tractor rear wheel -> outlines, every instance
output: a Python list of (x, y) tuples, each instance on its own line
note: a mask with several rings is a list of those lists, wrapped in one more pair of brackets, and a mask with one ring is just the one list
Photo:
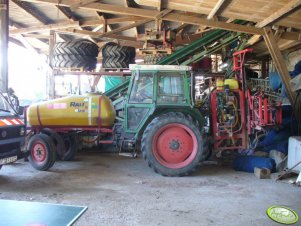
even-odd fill
[(30, 152), (30, 154), (28, 158), (30, 163), (35, 169), (43, 171), (46, 171), (52, 167), (55, 162), (56, 158), (56, 155), (55, 146), (51, 138), (48, 136), (44, 134), (36, 134), (30, 138), (28, 145), (28, 148)]
[(166, 176), (184, 176), (189, 174), (196, 170), (204, 158), (204, 140), (201, 132), (193, 121), (191, 121), (183, 115), (183, 117), (177, 117), (175, 114), (169, 113), (160, 116), (152, 120), (143, 133), (142, 142), (142, 153), (148, 164), (156, 172)]

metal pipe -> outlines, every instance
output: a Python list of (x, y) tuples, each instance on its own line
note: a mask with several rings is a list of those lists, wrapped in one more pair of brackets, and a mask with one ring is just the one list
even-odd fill
[(1, 71), (0, 80), (0, 92), (7, 93), (8, 89), (8, 62), (7, 58), (8, 42), (8, 32), (9, 12), (9, 5), (8, 0), (0, 0), (0, 52), (1, 50), (0, 59), (0, 73)]

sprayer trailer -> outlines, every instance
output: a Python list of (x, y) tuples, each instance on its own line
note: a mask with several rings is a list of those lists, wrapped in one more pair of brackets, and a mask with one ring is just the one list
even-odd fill
[(114, 143), (119, 149), (133, 154), (141, 150), (144, 157), (150, 167), (156, 172), (166, 176), (182, 176), (193, 172), (205, 158), (208, 153), (207, 140), (204, 128), (204, 118), (198, 109), (194, 107), (193, 91), (194, 87), (192, 80), (191, 68), (187, 66), (159, 65), (129, 65), (132, 73), (128, 88), (127, 93), (112, 101), (104, 95), (90, 94), (79, 96), (73, 96), (56, 99), (32, 105), (27, 110), (27, 125), (30, 130), (27, 147), (30, 151), (29, 161), (37, 170), (48, 170), (54, 163), (57, 156), (63, 160), (71, 160), (82, 142), (92, 141), (99, 144)]

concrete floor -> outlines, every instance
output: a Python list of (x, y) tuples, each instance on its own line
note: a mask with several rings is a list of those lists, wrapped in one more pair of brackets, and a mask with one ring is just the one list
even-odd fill
[(88, 206), (88, 211), (74, 224), (78, 226), (111, 225), (209, 225), (216, 226), (220, 225), (243, 226), (256, 225), (261, 226), (278, 225), (266, 216), (266, 209), (272, 205), (285, 205), (291, 207), (301, 216), (301, 189), (292, 185), (272, 180), (259, 180), (252, 174), (235, 171), (231, 169), (215, 165), (203, 165), (200, 170), (190, 177), (174, 178), (166, 178), (154, 173), (147, 165), (142, 158), (133, 159), (112, 154), (84, 153), (78, 155), (74, 162), (57, 162), (49, 172), (40, 172), (35, 170), (26, 162), (21, 161), (12, 165), (4, 166), (0, 172), (0, 198), (20, 200), (83, 205)]

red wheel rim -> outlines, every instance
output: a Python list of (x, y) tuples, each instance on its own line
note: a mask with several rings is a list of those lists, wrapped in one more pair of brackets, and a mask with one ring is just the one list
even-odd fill
[(188, 127), (182, 124), (177, 123), (173, 123), (164, 126), (157, 131), (154, 136), (152, 144), (152, 150), (155, 157), (158, 162), (162, 165), (168, 168), (177, 169), (182, 168), (189, 165), (194, 159), (197, 153), (198, 148), (198, 144), (196, 136), (192, 130)]
[(40, 163), (44, 162), (47, 156), (47, 150), (44, 144), (39, 142), (38, 142), (34, 144), (31, 150), (31, 155), (34, 161), (38, 163)]

